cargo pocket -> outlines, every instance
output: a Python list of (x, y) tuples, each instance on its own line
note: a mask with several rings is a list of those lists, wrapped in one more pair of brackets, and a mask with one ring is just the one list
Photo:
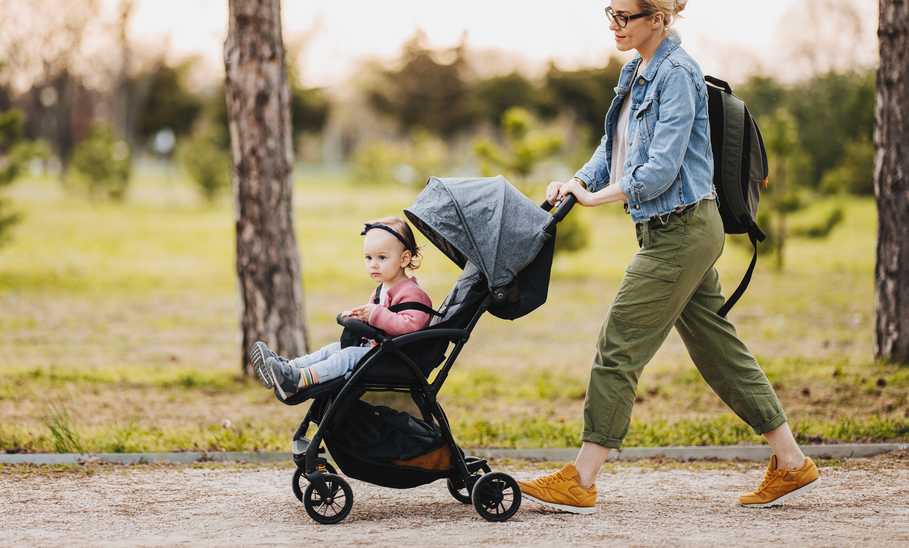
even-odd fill
[(637, 253), (627, 269), (610, 313), (615, 321), (625, 327), (635, 329), (651, 329), (668, 320), (671, 313), (669, 305), (674, 290), (681, 273), (681, 267), (663, 260), (648, 255)]

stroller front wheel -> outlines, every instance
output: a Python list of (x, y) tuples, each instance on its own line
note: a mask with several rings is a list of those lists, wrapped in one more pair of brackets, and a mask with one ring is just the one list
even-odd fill
[(510, 475), (500, 472), (486, 473), (476, 481), (472, 489), (471, 498), (476, 511), (487, 521), (498, 522), (506, 521), (516, 513), (520, 507), (522, 497), (520, 489), (516, 481)]
[[(304, 499), (304, 495), (305, 485), (303, 485), (303, 481), (308, 481), (305, 476), (303, 468), (297, 467), (293, 475), (292, 482), (292, 490), (296, 498), (302, 503)], [(327, 461), (318, 465), (318, 469), (322, 472), (327, 472), (333, 474), (337, 474), (336, 469)]]
[(307, 514), (315, 521), (322, 524), (334, 524), (343, 521), (347, 516), (352, 508), (353, 502), (352, 490), (348, 483), (340, 476), (328, 473), (315, 477), (305, 490), (303, 501)]

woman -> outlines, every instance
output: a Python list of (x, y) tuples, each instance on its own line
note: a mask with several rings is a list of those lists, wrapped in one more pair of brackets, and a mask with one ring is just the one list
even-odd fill
[(619, 448), (628, 428), (638, 377), (674, 325), (703, 377), (730, 408), (768, 441), (773, 451), (764, 481), (757, 490), (738, 499), (742, 506), (761, 507), (778, 504), (816, 485), (818, 469), (799, 449), (776, 395), (751, 353), (738, 338), (731, 323), (716, 313), (724, 302), (714, 264), (723, 250), (724, 232), (715, 199), (706, 88), (700, 67), (680, 46), (680, 38), (669, 30), (675, 16), (683, 9), (687, 0), (614, 0), (606, 12), (619, 50), (640, 53), (623, 67), (615, 97), (606, 116), (606, 132), (594, 154), (571, 181), (550, 183), (546, 199), (553, 204), (571, 193), (583, 207), (622, 202), (634, 221), (640, 249), (627, 269), (599, 337), (585, 402), (583, 443), (575, 461), (554, 474), (521, 484), (522, 492), (531, 500), (575, 513), (593, 513), (596, 500), (595, 479), (611, 448)]

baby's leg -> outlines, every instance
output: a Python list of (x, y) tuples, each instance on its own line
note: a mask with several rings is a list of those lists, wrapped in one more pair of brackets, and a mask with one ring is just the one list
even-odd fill
[(301, 370), (300, 388), (304, 387), (310, 384), (325, 382), (337, 378), (342, 377), (356, 365), (364, 355), (370, 351), (371, 347), (355, 346), (351, 346), (342, 349), (323, 360)]
[(335, 342), (322, 347), (316, 351), (306, 355), (290, 360), (290, 365), (296, 368), (301, 368), (310, 366), (316, 363), (327, 359), (331, 356), (341, 351), (340, 343)]

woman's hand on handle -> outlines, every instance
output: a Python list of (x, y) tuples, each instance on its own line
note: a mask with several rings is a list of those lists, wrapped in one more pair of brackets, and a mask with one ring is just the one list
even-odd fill
[(549, 204), (554, 205), (560, 200), (559, 196), (561, 187), (568, 183), (560, 181), (551, 181), (547, 187), (546, 194), (546, 200)]
[(599, 205), (594, 200), (593, 194), (584, 188), (577, 179), (572, 179), (572, 180), (562, 183), (558, 190), (557, 200), (561, 201), (570, 194), (574, 195), (578, 203), (584, 206), (588, 206)]

